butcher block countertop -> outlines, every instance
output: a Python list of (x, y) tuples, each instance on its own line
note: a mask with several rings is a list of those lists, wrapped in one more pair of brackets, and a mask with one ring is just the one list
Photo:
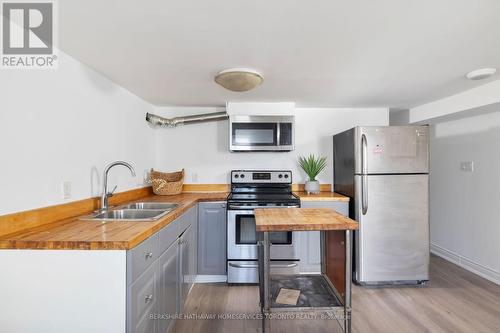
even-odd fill
[[(125, 201), (120, 202), (120, 206), (134, 202), (170, 202), (180, 204), (177, 208), (163, 217), (155, 221), (147, 222), (128, 221), (124, 222), (116, 221), (97, 221), (79, 220), (84, 216), (88, 216), (91, 212), (83, 213), (81, 206), (65, 205), (64, 214), (72, 217), (33, 226), (28, 224), (33, 218), (33, 213), (26, 214), (22, 212), (16, 215), (13, 222), (3, 221), (8, 224), (14, 222), (20, 226), (25, 220), (27, 227), (11, 233), (0, 234), (0, 249), (68, 249), (91, 250), (125, 250), (133, 248), (177, 218), (198, 202), (207, 201), (225, 201), (228, 193), (224, 192), (200, 192), (184, 193), (172, 196), (155, 196), (150, 193), (140, 198), (126, 200), (127, 196), (133, 197), (130, 193), (124, 195)], [(294, 193), (299, 196), (301, 200), (320, 201), (349, 201), (347, 197), (331, 192), (323, 192), (312, 196), (299, 191)], [(43, 218), (53, 218), (52, 214), (41, 215), (36, 212), (35, 216), (43, 222)], [(71, 214), (73, 208), (78, 206), (81, 213)]]
[(317, 194), (308, 194), (307, 192), (299, 191), (295, 191), (294, 194), (295, 194), (299, 197), (301, 201), (342, 201), (347, 202), (350, 200), (349, 197), (333, 192), (321, 192)]
[(80, 220), (81, 216), (75, 217), (6, 235), (0, 236), (0, 249), (67, 249), (90, 250), (126, 250), (134, 247), (170, 223), (198, 202), (207, 201), (226, 201), (227, 191), (219, 193), (184, 193), (172, 196), (148, 196), (129, 202), (168, 202), (179, 203), (178, 207), (163, 217), (153, 222), (139, 222), (129, 221), (125, 222), (113, 221), (104, 222), (100, 221), (88, 221)]
[(281, 209), (269, 208), (267, 209), (255, 209), (256, 227), (257, 231), (263, 232), (272, 231), (310, 231), (333, 230), (353, 230), (358, 229), (358, 223), (355, 221), (329, 208), (295, 208)]

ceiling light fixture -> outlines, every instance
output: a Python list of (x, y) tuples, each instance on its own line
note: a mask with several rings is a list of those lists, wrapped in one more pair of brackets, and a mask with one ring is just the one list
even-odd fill
[(470, 72), (466, 74), (466, 78), (470, 80), (480, 80), (485, 79), (490, 77), (496, 73), (496, 69), (494, 68), (482, 68)]
[(259, 85), (263, 82), (263, 76), (258, 72), (254, 70), (245, 68), (230, 68), (232, 69), (227, 69), (220, 72), (214, 78), (216, 83), (229, 90), (237, 92), (243, 92), (248, 91), (253, 89)]

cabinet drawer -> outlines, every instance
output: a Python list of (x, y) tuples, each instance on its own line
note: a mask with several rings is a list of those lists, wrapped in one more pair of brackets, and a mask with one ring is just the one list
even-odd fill
[(127, 284), (130, 285), (159, 257), (159, 237), (157, 232), (156, 234), (147, 239), (140, 244), (138, 246), (127, 252)]
[(159, 235), (159, 256), (166, 251), (174, 241), (176, 241), (180, 233), (181, 223), (182, 216), (172, 222), (162, 229), (160, 230)]
[(218, 201), (216, 202), (200, 202), (199, 205), (199, 209), (200, 211), (206, 209), (223, 209), (225, 212), (226, 208), (226, 202), (224, 201)]
[(129, 287), (128, 308), (128, 333), (149, 333), (156, 332), (156, 325), (155, 320), (150, 318), (150, 314), (154, 314), (157, 313), (157, 298), (158, 294), (157, 290), (158, 286), (158, 276), (157, 264), (151, 266)]
[(192, 223), (194, 208), (191, 208), (183, 214), (178, 220), (179, 220), (179, 233), (181, 233), (185, 231)]

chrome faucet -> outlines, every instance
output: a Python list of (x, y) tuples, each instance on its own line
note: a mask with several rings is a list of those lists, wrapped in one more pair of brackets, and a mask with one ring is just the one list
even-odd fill
[(110, 164), (105, 168), (103, 176), (103, 190), (101, 198), (101, 206), (100, 210), (104, 212), (108, 210), (108, 198), (113, 195), (113, 194), (116, 189), (116, 185), (114, 188), (111, 192), (108, 193), (107, 188), (107, 181), (108, 173), (111, 168), (115, 166), (120, 165), (127, 167), (131, 172), (132, 176), (134, 177), (136, 176), (134, 168), (128, 163), (123, 161), (117, 161)]

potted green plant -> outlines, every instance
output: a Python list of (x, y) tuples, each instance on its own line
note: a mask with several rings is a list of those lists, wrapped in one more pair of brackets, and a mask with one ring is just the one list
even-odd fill
[(305, 182), (305, 191), (308, 193), (320, 193), (320, 185), (316, 178), (319, 173), (323, 171), (326, 166), (326, 162), (327, 158), (325, 157), (317, 157), (312, 154), (307, 157), (299, 156), (299, 164), (301, 168), (302, 168), (309, 178), (309, 180)]

